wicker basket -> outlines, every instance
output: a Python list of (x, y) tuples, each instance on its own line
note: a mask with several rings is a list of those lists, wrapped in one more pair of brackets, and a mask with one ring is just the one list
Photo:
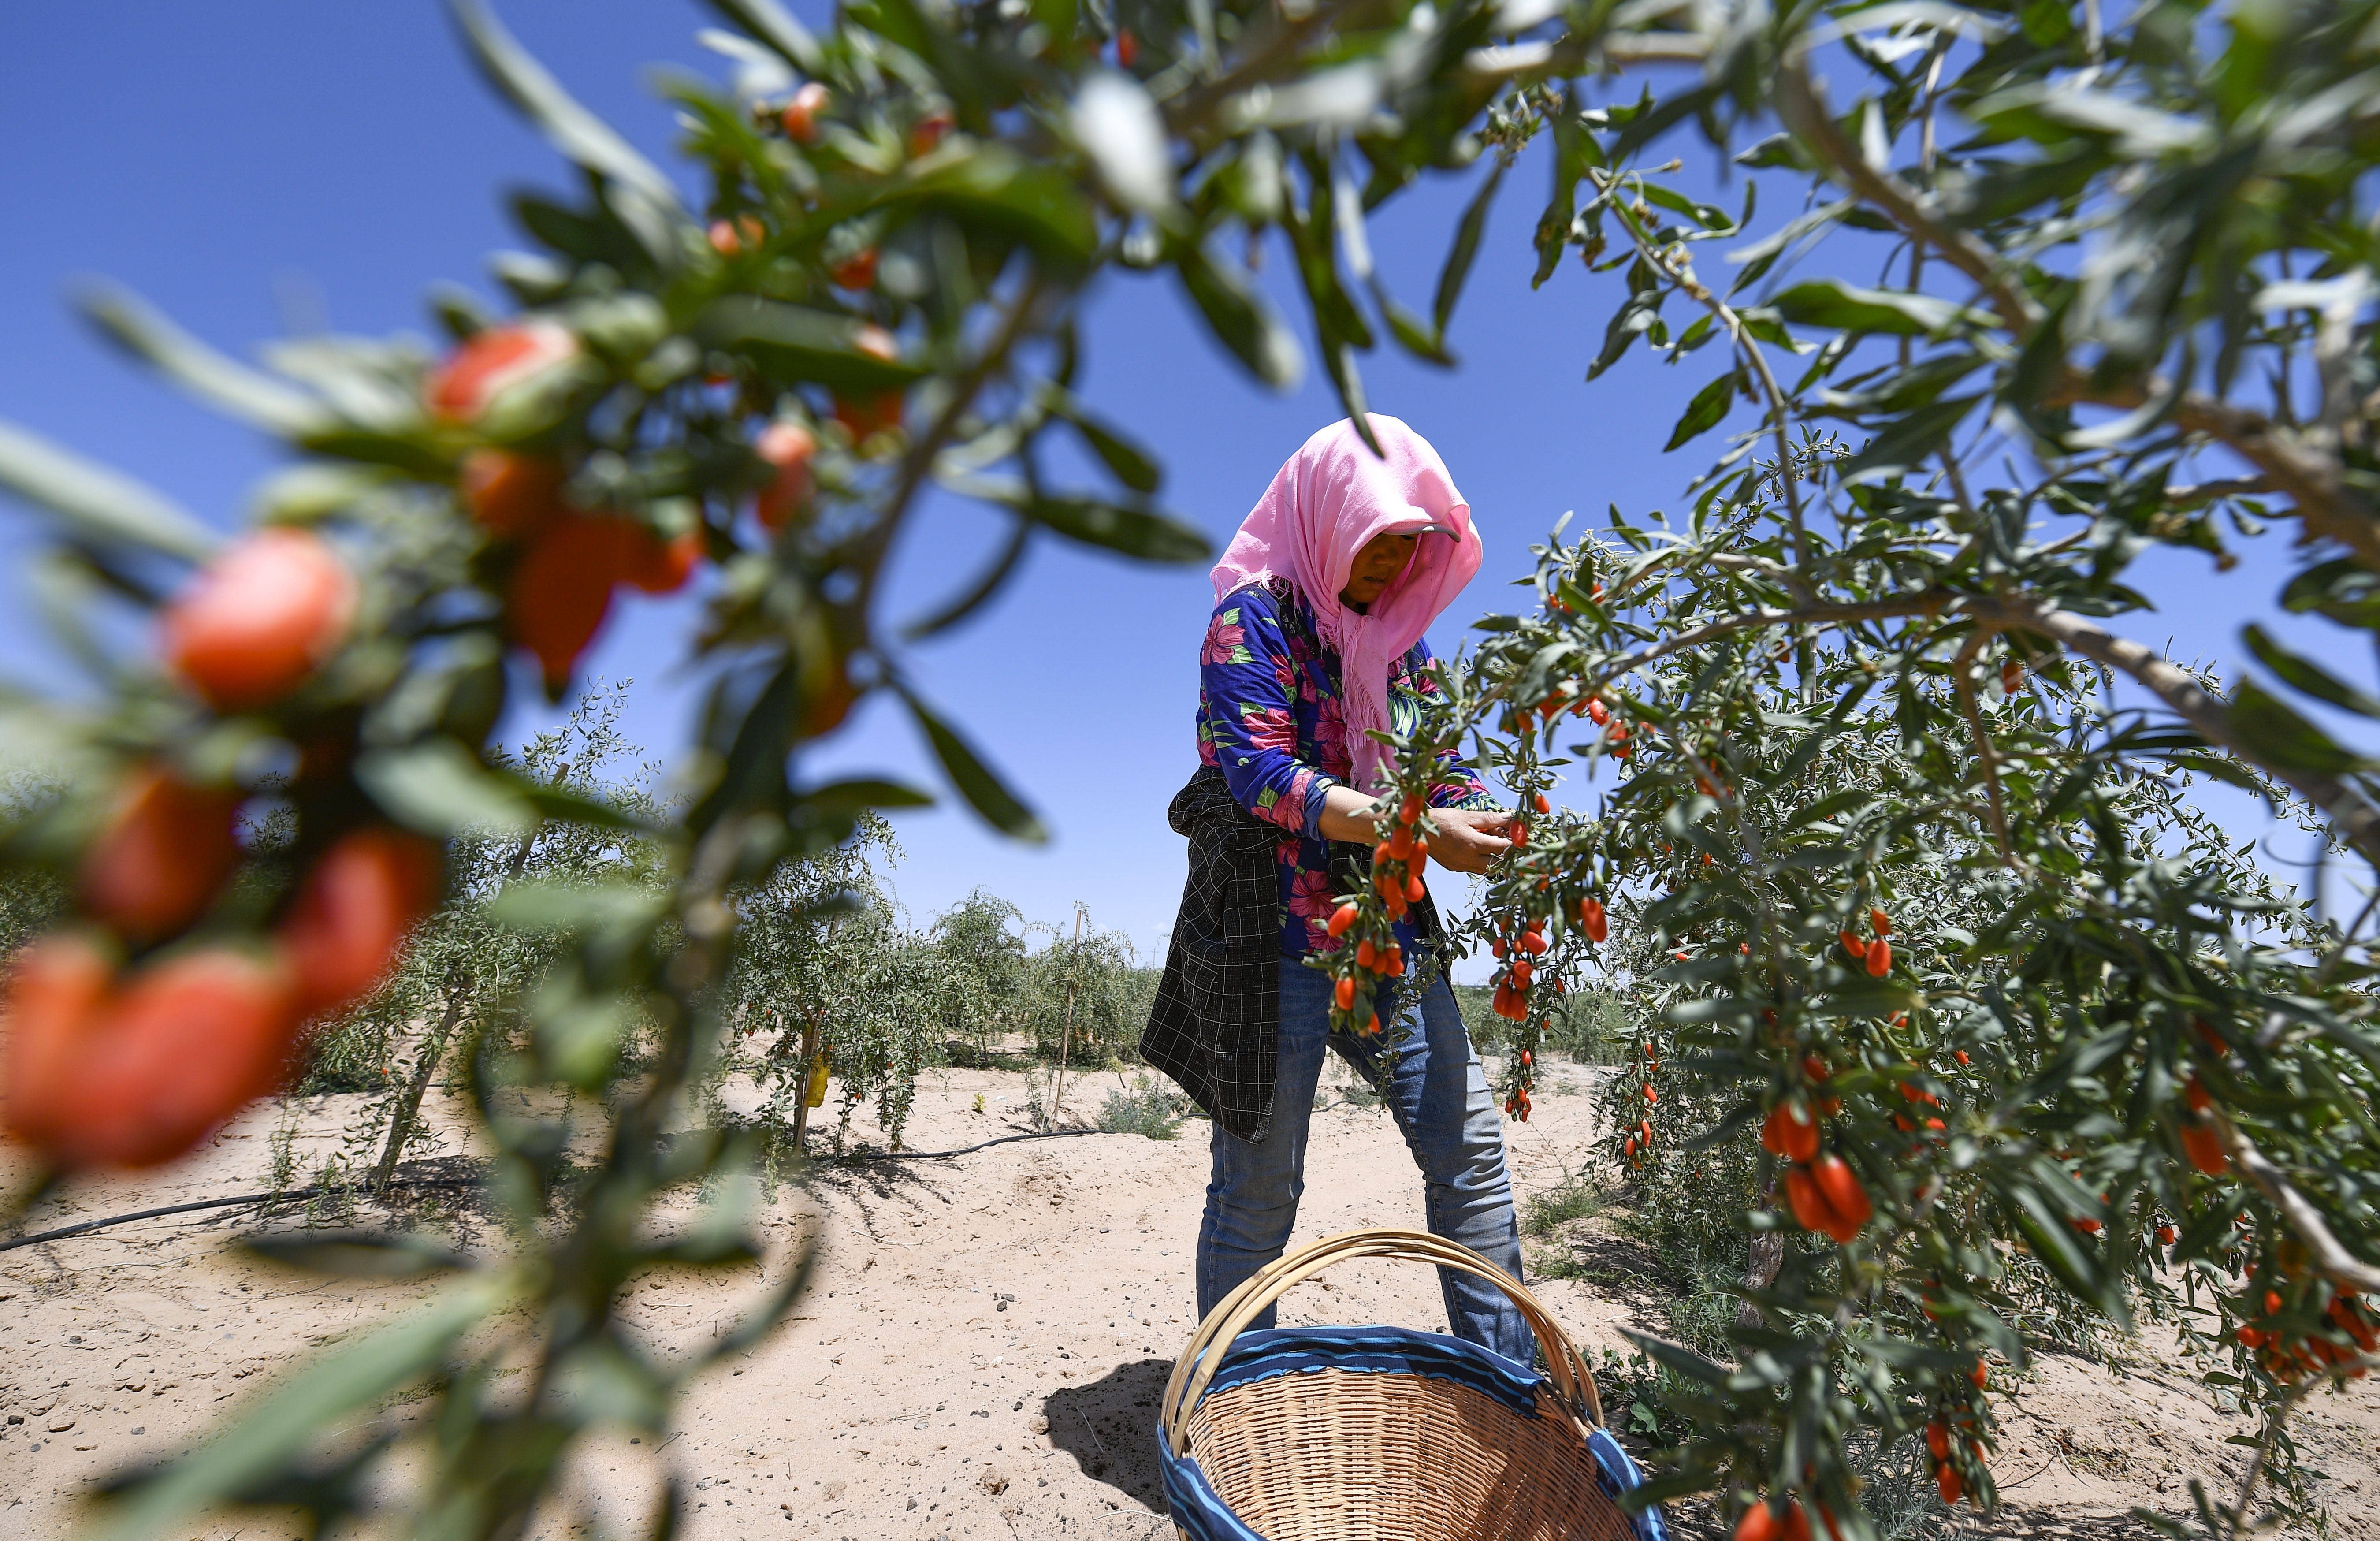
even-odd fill
[[(1373, 1228), (1322, 1239), (1270, 1264), (1214, 1307), (1179, 1355), (1160, 1408), (1160, 1460), (1179, 1535), (1189, 1541), (1665, 1541), (1657, 1511), (1631, 1518), (1613, 1499), (1642, 1478), (1601, 1424), (1599, 1394), (1585, 1361), (1543, 1307), (1522, 1285), (1471, 1250), (1423, 1232)], [(1488, 1280), (1512, 1298), (1532, 1329), (1549, 1368), (1544, 1375), (1461, 1339), (1384, 1327), (1244, 1330), (1293, 1285), (1348, 1258), (1395, 1258), (1457, 1269)]]

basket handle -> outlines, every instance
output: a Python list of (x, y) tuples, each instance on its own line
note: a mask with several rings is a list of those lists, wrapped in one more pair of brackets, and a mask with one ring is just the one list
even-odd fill
[(1352, 1258), (1380, 1257), (1430, 1264), (1481, 1278), (1502, 1291), (1523, 1314), (1544, 1353), (1558, 1398), (1575, 1421), (1589, 1426), (1603, 1423), (1598, 1389), (1585, 1360), (1541, 1303), (1521, 1283), (1474, 1251), (1425, 1232), (1370, 1227), (1322, 1238), (1274, 1260), (1241, 1284), (1209, 1312), (1178, 1356), (1160, 1404), (1160, 1423), (1170, 1449), (1176, 1457), (1187, 1454), (1190, 1416), (1240, 1332), (1291, 1288), (1337, 1262)]

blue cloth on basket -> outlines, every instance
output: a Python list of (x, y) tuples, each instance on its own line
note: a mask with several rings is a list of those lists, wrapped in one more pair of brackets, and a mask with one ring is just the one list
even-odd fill
[[(1551, 1386), (1544, 1376), (1488, 1349), (1449, 1336), (1383, 1326), (1287, 1329), (1245, 1332), (1235, 1341), (1207, 1390), (1209, 1394), (1278, 1376), (1326, 1369), (1426, 1376), (1459, 1383), (1498, 1401), (1520, 1416), (1537, 1417), (1537, 1389)], [(1162, 1480), (1175, 1521), (1196, 1541), (1266, 1541), (1220, 1499), (1195, 1460), (1172, 1454), (1160, 1423), (1157, 1435)], [(1609, 1433), (1597, 1427), (1587, 1436), (1605, 1493), (1616, 1497), (1642, 1484), (1641, 1470)], [(1630, 1517), (1639, 1541), (1670, 1541), (1658, 1510)]]

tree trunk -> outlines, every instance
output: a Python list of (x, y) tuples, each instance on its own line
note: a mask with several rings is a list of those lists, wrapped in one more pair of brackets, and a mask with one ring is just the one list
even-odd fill
[(806, 1137), (810, 1108), (808, 1094), (813, 1064), (820, 1049), (820, 1041), (822, 1036), (820, 1013), (813, 1010), (803, 1031), (799, 1062), (800, 1093), (796, 1099), (794, 1133), (794, 1142), (797, 1155), (807, 1156)]
[[(1780, 1270), (1784, 1254), (1785, 1238), (1782, 1232), (1766, 1232), (1755, 1235), (1751, 1240), (1744, 1284), (1747, 1289), (1763, 1290), (1772, 1285)], [(1737, 1317), (1739, 1327), (1759, 1327), (1764, 1317), (1756, 1305), (1747, 1300), (1740, 1303)]]
[(383, 1191), (390, 1183), (418, 1116), (419, 1107), (463, 1010), (465, 996), (455, 970), (450, 968), (445, 984), (446, 1007), (442, 1020), (430, 1035), (410, 1079), (394, 1111), (385, 1146), (374, 1171), (370, 1185), (374, 1194)]
[(1079, 943), (1084, 911), (1078, 902), (1075, 914), (1074, 940), (1064, 1015), (1062, 1029), (1061, 1062), (1053, 1089), (1053, 1098), (1050, 1121), (1053, 1125), (1057, 1122), (1062, 1104), (1062, 1090), (1067, 1066), (1071, 1037), (1071, 1025), (1079, 969)]

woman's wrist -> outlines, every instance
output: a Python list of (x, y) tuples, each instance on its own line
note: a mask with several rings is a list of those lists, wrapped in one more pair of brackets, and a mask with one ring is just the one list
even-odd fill
[(1352, 787), (1340, 784), (1327, 789), (1323, 809), (1317, 822), (1325, 840), (1370, 843), (1377, 836), (1378, 799), (1366, 795)]

